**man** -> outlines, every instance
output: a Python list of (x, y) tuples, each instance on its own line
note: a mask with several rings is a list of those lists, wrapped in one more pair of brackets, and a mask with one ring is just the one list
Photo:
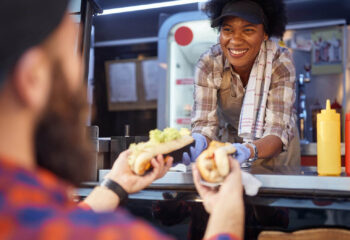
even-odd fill
[[(123, 152), (118, 158), (106, 180), (104, 185), (95, 188), (79, 207), (72, 201), (72, 183), (78, 183), (88, 170), (89, 148), (84, 136), (84, 127), (86, 108), (84, 97), (85, 88), (81, 77), (82, 67), (81, 58), (76, 52), (76, 27), (66, 12), (67, 0), (1, 0), (0, 30), (2, 30), (0, 43), (0, 239), (169, 239), (167, 237), (140, 220), (135, 219), (122, 210), (115, 210), (127, 194), (134, 193), (148, 186), (152, 181), (163, 176), (172, 164), (171, 157), (165, 165), (161, 155), (152, 160), (153, 172), (141, 177), (134, 175), (130, 170), (127, 163), (128, 151)], [(243, 238), (243, 216), (244, 212), (240, 171), (237, 163), (232, 161), (233, 170), (217, 193), (200, 185), (198, 171), (194, 168), (194, 179), (199, 193), (202, 197), (206, 210), (211, 214), (205, 237), (209, 239), (226, 239)]]

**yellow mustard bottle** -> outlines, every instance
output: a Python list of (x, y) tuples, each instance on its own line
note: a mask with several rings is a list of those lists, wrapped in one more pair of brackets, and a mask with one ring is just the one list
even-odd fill
[(331, 100), (327, 99), (326, 104), (326, 109), (321, 110), (321, 113), (317, 114), (317, 171), (319, 175), (328, 176), (337, 176), (341, 174), (341, 148), (340, 141), (341, 143), (340, 134), (340, 114), (338, 113), (330, 107), (330, 101)]

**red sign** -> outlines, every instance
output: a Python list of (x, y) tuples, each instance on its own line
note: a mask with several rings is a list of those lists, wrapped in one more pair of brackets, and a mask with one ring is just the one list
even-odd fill
[(194, 79), (192, 78), (185, 78), (181, 79), (177, 79), (176, 81), (176, 85), (192, 85), (194, 83)]
[(178, 118), (176, 121), (177, 124), (184, 124), (188, 125), (191, 124), (191, 118)]

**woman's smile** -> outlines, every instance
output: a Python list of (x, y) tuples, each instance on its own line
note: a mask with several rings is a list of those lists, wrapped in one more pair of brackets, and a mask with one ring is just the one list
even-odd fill
[(248, 51), (250, 49), (245, 48), (247, 49), (237, 48), (228, 48), (229, 52), (230, 55), (235, 58), (239, 58), (244, 56)]

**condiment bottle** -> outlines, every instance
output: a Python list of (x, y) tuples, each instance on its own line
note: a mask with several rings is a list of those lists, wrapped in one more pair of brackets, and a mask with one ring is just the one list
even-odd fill
[(349, 175), (350, 175), (350, 113), (348, 113), (346, 114), (345, 125), (345, 160), (346, 174)]
[(341, 163), (340, 126), (340, 115), (335, 110), (331, 109), (330, 105), (330, 101), (331, 100), (327, 99), (326, 104), (326, 109), (321, 110), (321, 113), (317, 114), (317, 171), (319, 175), (325, 175), (336, 176), (340, 175), (341, 171)]

